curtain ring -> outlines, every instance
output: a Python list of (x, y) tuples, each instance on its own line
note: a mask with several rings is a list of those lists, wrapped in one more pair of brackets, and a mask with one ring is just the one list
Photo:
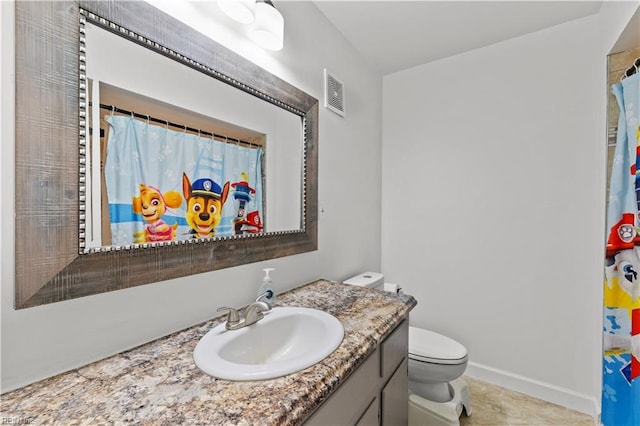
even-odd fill
[(111, 106), (111, 111), (110, 115), (113, 116), (115, 112), (115, 106)]
[(169, 123), (168, 120), (165, 120), (166, 126), (164, 127), (168, 130)]
[(150, 116), (147, 114), (146, 117), (147, 117), (146, 122), (147, 125), (149, 125)]

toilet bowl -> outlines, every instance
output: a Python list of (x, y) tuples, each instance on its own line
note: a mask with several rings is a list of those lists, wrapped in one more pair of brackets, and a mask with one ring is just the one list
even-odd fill
[[(450, 338), (428, 330), (410, 326), (409, 331), (409, 419), (409, 425), (459, 425), (458, 419), (463, 409), (468, 417), (471, 413), (467, 385), (461, 377), (465, 370), (468, 362), (468, 354), (466, 348), (458, 342)], [(385, 290), (384, 274), (374, 272), (364, 272), (342, 282), (346, 284)], [(387, 288), (396, 288), (397, 286), (387, 284)]]
[(468, 360), (467, 352), (463, 345), (447, 337), (431, 331), (409, 326), (409, 388), (415, 393), (429, 400), (436, 402), (449, 402), (453, 397), (452, 389), (449, 383), (462, 375), (466, 368)]

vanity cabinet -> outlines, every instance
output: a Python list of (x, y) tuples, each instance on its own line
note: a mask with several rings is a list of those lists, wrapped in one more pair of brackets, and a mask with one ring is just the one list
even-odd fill
[(309, 426), (334, 424), (339, 425), (376, 426), (385, 426), (406, 425), (408, 421), (408, 321), (404, 320), (386, 339), (382, 341), (368, 357), (347, 379), (304, 423)]

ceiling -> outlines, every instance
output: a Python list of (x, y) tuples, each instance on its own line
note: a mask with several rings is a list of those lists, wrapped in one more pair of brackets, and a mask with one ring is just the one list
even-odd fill
[(604, 1), (416, 1), (382, 1), (314, 0), (316, 6), (370, 64), (384, 75), (464, 52), (597, 13)]

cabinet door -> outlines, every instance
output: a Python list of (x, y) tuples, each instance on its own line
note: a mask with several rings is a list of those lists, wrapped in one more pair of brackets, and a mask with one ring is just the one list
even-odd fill
[(408, 359), (405, 358), (382, 390), (381, 397), (381, 426), (396, 426), (408, 424)]

